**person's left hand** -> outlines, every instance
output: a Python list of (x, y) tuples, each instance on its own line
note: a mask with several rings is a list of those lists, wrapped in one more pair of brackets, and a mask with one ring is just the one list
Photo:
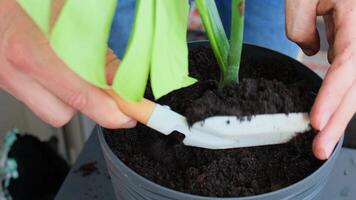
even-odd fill
[(316, 157), (322, 160), (329, 158), (334, 148), (356, 111), (356, 11), (356, 0), (345, 0), (341, 1), (333, 0), (286, 0), (286, 32), (288, 37), (299, 45), (307, 55), (314, 55), (319, 51), (320, 45), (320, 41), (318, 32), (316, 28), (316, 16), (323, 16), (326, 26), (326, 31), (329, 45), (328, 58), (331, 63), (331, 66), (327, 73), (311, 111), (311, 123), (314, 128), (320, 131), (314, 139), (313, 147), (313, 151)]
[[(112, 98), (101, 89), (96, 87), (90, 83), (81, 78), (64, 63), (56, 54), (53, 50), (47, 37), (36, 25), (17, 2), (13, 0), (0, 0), (0, 90), (4, 90), (22, 102), (34, 112), (41, 119), (51, 125), (56, 127), (60, 127), (64, 125), (79, 111), (87, 116), (100, 125), (107, 128), (130, 128), (136, 126), (136, 121), (122, 113)], [(111, 82), (116, 68), (120, 62), (110, 49), (108, 50), (107, 59), (107, 78), (109, 83)], [(52, 1), (53, 10), (52, 25), (56, 20), (56, 16), (60, 11), (60, 4), (61, 0)]]

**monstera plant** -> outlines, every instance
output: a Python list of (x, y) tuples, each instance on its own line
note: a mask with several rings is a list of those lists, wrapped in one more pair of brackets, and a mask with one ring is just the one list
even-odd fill
[(238, 81), (238, 75), (241, 57), (242, 46), (244, 25), (244, 0), (232, 0), (231, 5), (232, 10), (231, 13), (231, 30), (230, 43), (228, 40), (226, 35), (214, 0), (195, 0), (196, 4), (199, 11), (210, 42), (212, 48), (219, 65), (221, 74), (220, 83), (220, 88), (230, 84), (237, 83)]

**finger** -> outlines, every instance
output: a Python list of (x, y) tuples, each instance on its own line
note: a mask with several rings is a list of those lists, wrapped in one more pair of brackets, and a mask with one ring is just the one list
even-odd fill
[(329, 46), (327, 52), (327, 59), (330, 65), (334, 60), (335, 58), (335, 50), (334, 43), (329, 43)]
[(329, 45), (328, 51), (327, 54), (327, 58), (329, 63), (331, 64), (335, 58), (335, 50), (334, 45)]
[(334, 59), (334, 51), (335, 33), (335, 28), (334, 19), (332, 14), (328, 14), (323, 16), (325, 26), (326, 36), (329, 45), (327, 57), (330, 64)]
[(310, 56), (315, 54), (319, 51), (320, 47), (320, 40), (318, 32), (316, 26), (316, 10), (319, 0), (286, 0), (286, 33), (288, 38), (293, 41), (297, 43), (302, 49), (305, 54)]
[(120, 63), (120, 61), (115, 54), (109, 47), (106, 56), (106, 79), (108, 84), (111, 85), (113, 81), (115, 75), (118, 67)]
[(348, 123), (356, 112), (356, 81), (355, 81), (344, 97), (341, 103), (332, 116), (323, 130), (317, 134), (313, 143), (313, 150), (316, 157), (322, 160), (328, 159), (334, 149), (342, 134), (343, 134)]
[[(22, 71), (32, 76), (42, 85), (64, 102), (82, 112), (101, 125), (108, 128), (126, 128), (134, 126), (136, 122), (122, 113), (120, 111), (113, 100), (106, 94), (104, 92), (83, 80), (66, 66), (56, 55), (52, 50), (48, 42), (39, 30), (27, 31), (32, 29), (21, 26), (24, 30), (17, 30), (14, 32), (10, 29), (7, 34), (12, 37), (7, 38), (7, 58)], [(28, 18), (28, 22), (24, 23), (34, 25), (32, 21)], [(21, 17), (25, 19), (25, 15)]]
[(323, 16), (325, 27), (326, 34), (327, 40), (329, 45), (333, 45), (334, 43), (335, 34), (335, 30), (334, 19), (332, 14), (327, 14), (329, 15), (325, 15)]
[[(60, 127), (66, 124), (73, 116), (76, 112), (75, 110), (64, 103), (59, 99), (55, 96), (50, 93), (43, 87), (38, 83), (24, 74), (12, 68), (6, 68), (6, 77), (2, 79), (3, 85), (3, 89), (15, 97), (22, 102), (28, 107), (40, 118), (47, 123), (55, 127)], [(1, 69), (4, 70), (4, 68)]]
[[(130, 118), (121, 113), (116, 104), (111, 97), (107, 95), (101, 90), (81, 79), (64, 65), (53, 53), (47, 55), (48, 61), (38, 59), (38, 68), (42, 67), (42, 70), (38, 70), (34, 75), (39, 82), (46, 85), (47, 88), (68, 104), (79, 110), (92, 119), (101, 125), (108, 128), (129, 128), (135, 125), (134, 121)], [(48, 50), (39, 51), (41, 55), (45, 55), (45, 52), (50, 51), (50, 48), (43, 47)], [(51, 67), (47, 67), (45, 63), (52, 63)], [(35, 56), (39, 59), (39, 54)]]
[(57, 20), (57, 19), (64, 4), (64, 0), (58, 0), (54, 1), (51, 1), (51, 15), (50, 26), (52, 29), (54, 25)]
[(334, 0), (319, 0), (319, 3), (318, 3), (316, 11), (318, 16), (322, 16), (331, 14), (333, 11), (335, 7), (335, 5), (336, 5)]
[(350, 56), (343, 55), (337, 58), (331, 66), (327, 73), (311, 111), (311, 123), (314, 128), (318, 130), (323, 130), (329, 119), (339, 105), (343, 97), (352, 85), (355, 79), (356, 75), (356, 68), (354, 67), (355, 59), (348, 57)]
[[(335, 39), (332, 50), (333, 57), (335, 57), (322, 85), (311, 112), (311, 122), (314, 128), (321, 130), (325, 127), (330, 117), (339, 105), (344, 95), (350, 88), (356, 77), (356, 70), (355, 66), (356, 60), (356, 44), (354, 44), (354, 36), (356, 32), (355, 26), (353, 26), (356, 16), (353, 12), (344, 12), (340, 15), (347, 18), (342, 18), (339, 14), (335, 13)], [(335, 11), (341, 12), (339, 9)]]

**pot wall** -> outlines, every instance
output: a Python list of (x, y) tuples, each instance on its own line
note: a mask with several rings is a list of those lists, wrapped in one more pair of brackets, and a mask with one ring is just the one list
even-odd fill
[[(103, 128), (97, 128), (100, 145), (101, 145), (116, 196), (118, 200), (162, 200), (166, 199), (173, 200), (215, 200), (219, 199), (234, 200), (318, 200), (323, 189), (326, 184), (335, 162), (340, 152), (342, 144), (342, 138), (340, 141), (329, 160), (324, 163), (318, 170), (304, 179), (288, 187), (272, 192), (256, 196), (236, 198), (224, 198), (204, 197), (187, 194), (169, 189), (152, 182), (136, 173), (125, 165), (111, 150), (104, 138), (103, 132)], [(313, 72), (302, 64), (284, 55), (267, 49), (251, 45), (244, 45), (244, 50), (243, 52), (253, 59), (266, 61), (267, 60), (273, 60), (273, 62), (284, 63), (288, 63), (289, 66), (295, 66), (299, 74), (300, 75), (307, 79), (313, 87), (317, 90), (320, 86), (322, 80)], [(202, 45), (209, 46), (208, 42), (199, 42), (190, 44), (191, 48)]]

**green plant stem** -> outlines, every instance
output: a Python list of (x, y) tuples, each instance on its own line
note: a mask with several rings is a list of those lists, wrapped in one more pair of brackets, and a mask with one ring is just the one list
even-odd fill
[(244, 0), (232, 0), (231, 22), (231, 26), (230, 47), (228, 57), (228, 63), (227, 68), (224, 72), (223, 76), (223, 80), (221, 83), (223, 88), (224, 86), (239, 82), (239, 72), (241, 57), (243, 41), (244, 21)]
[(217, 8), (214, 0), (195, 0), (196, 5), (199, 11), (204, 27), (209, 39), (212, 49), (217, 60), (222, 74), (226, 71), (227, 67), (227, 62), (229, 47), (229, 43), (224, 30)]

